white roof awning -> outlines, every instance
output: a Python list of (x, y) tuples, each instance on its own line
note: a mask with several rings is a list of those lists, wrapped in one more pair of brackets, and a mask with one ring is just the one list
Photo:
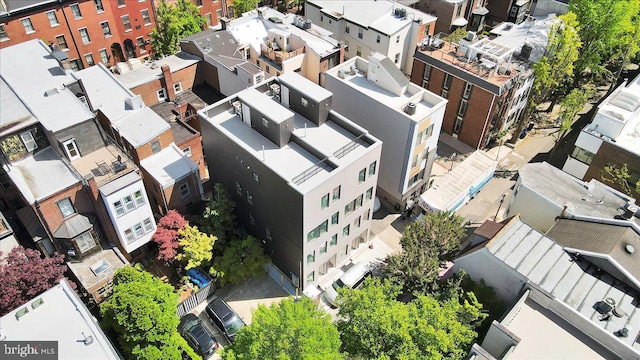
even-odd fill
[(462, 26), (466, 26), (468, 22), (465, 18), (464, 18), (461, 17), (456, 19), (452, 22), (452, 26), (456, 26), (460, 27)]

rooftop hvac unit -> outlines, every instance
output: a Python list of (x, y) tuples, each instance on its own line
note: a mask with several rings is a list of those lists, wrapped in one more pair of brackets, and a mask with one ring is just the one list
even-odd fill
[(472, 42), (476, 40), (477, 36), (476, 32), (472, 31), (468, 31), (466, 38), (467, 40)]
[(232, 105), (234, 110), (234, 114), (241, 114), (241, 103), (240, 101), (236, 101), (232, 103)]
[(305, 20), (303, 27), (303, 29), (310, 29), (312, 25), (312, 21), (310, 19), (306, 19), (308, 20)]
[(280, 88), (278, 84), (272, 84), (270, 85), (271, 95), (274, 96), (279, 95), (280, 93)]
[(408, 103), (405, 109), (405, 113), (406, 113), (409, 115), (414, 115), (416, 111), (416, 104), (412, 102)]
[(630, 220), (632, 219), (636, 212), (638, 212), (638, 207), (629, 204), (629, 205), (626, 206), (623, 214), (621, 215), (623, 219)]

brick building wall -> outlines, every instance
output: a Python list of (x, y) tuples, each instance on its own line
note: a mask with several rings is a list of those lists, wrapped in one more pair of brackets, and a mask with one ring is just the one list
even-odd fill
[(196, 74), (197, 64), (195, 64), (185, 68), (171, 73), (171, 80), (167, 82), (164, 75), (160, 77), (160, 78), (136, 87), (131, 89), (132, 92), (137, 95), (141, 95), (144, 102), (147, 106), (151, 106), (155, 104), (159, 103), (157, 91), (164, 88), (168, 96), (168, 100), (172, 100), (176, 95), (171, 96), (174, 84), (180, 83), (183, 91), (192, 89), (196, 79)]
[(76, 184), (38, 203), (38, 208), (44, 219), (49, 230), (52, 234), (63, 222), (65, 219), (56, 203), (67, 198), (70, 198), (76, 213), (82, 214), (95, 213), (95, 210), (86, 191), (86, 190), (82, 184)]
[[(629, 174), (640, 174), (640, 160), (637, 155), (624, 150), (619, 147), (612, 145), (605, 141), (602, 143), (598, 152), (594, 157), (588, 169), (583, 178), (584, 181), (590, 181), (592, 178), (602, 182), (615, 189), (624, 193), (622, 186), (614, 182), (603, 181), (601, 172), (604, 171), (605, 166), (616, 166), (620, 167), (624, 164), (627, 164)], [(640, 193), (632, 190), (631, 196), (640, 201)]]
[[(153, 155), (152, 144), (153, 142), (158, 141), (160, 142), (160, 150), (163, 149), (173, 142), (174, 142), (173, 134), (171, 129), (167, 129), (167, 130), (147, 143), (133, 150), (131, 154), (135, 163), (140, 167), (140, 161), (152, 155)], [(127, 149), (131, 146), (128, 144)]]
[(188, 140), (181, 143), (176, 143), (177, 146), (182, 150), (188, 147), (191, 149), (191, 154), (190, 159), (196, 163), (198, 167), (200, 174), (200, 179), (205, 179), (207, 174), (206, 171), (203, 151), (201, 137), (199, 133), (193, 135), (193, 137)]

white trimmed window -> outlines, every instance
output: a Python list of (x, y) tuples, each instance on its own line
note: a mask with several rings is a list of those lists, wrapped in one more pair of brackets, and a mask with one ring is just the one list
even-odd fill
[(126, 212), (123, 205), (122, 201), (119, 200), (115, 202), (114, 201), (113, 205), (117, 215), (119, 216), (125, 214)]
[(142, 20), (143, 18), (143, 24), (146, 26), (151, 25), (151, 20), (148, 9), (143, 9), (145, 10), (141, 10)]
[(141, 191), (139, 190), (135, 192), (134, 192), (133, 196), (137, 207), (141, 206), (145, 204), (145, 200), (143, 195)]
[(132, 29), (129, 17), (129, 15), (125, 15), (121, 17), (122, 21), (124, 26), (125, 32), (131, 31)]
[(127, 212), (134, 210), (136, 207), (131, 195), (124, 197), (123, 201), (125, 205)]
[(146, 50), (146, 46), (144, 38), (142, 36), (136, 38), (137, 43), (140, 53), (144, 53), (148, 50)]
[(87, 28), (82, 28), (78, 30), (81, 36), (82, 40), (84, 44), (89, 44), (91, 41)]
[(30, 131), (27, 131), (20, 134), (20, 137), (25, 146), (29, 152), (33, 151), (33, 150), (37, 149), (37, 145)]
[(100, 49), (99, 52), (100, 57), (103, 64), (108, 66), (109, 64), (109, 57), (107, 52), (106, 49)]
[(125, 238), (127, 239), (128, 243), (130, 243), (136, 240), (136, 238), (135, 234), (134, 234), (132, 229), (126, 229), (124, 233), (125, 233)]
[(50, 23), (51, 27), (59, 26), (60, 25), (56, 14), (54, 10), (46, 12), (46, 14)]
[(182, 92), (183, 91), (182, 87), (181, 82), (177, 82), (173, 84), (173, 86), (175, 94), (178, 94)]
[(133, 228), (136, 236), (138, 238), (144, 235), (145, 233), (144, 229), (141, 223), (136, 223)]
[(162, 89), (157, 90), (157, 95), (158, 101), (160, 101), (161, 102), (166, 100), (166, 92), (164, 88)]
[(65, 218), (73, 214), (75, 214), (75, 210), (71, 201), (70, 198), (66, 198), (56, 203), (63, 217), (64, 218)]
[(189, 195), (190, 191), (189, 184), (188, 182), (183, 184), (179, 187), (181, 199)]
[(192, 155), (191, 147), (187, 147), (183, 149), (183, 153), (187, 156), (191, 157)]
[(143, 222), (144, 229), (146, 233), (148, 233), (154, 230), (154, 226), (150, 218), (146, 218)]
[(31, 21), (29, 17), (21, 19), (21, 21), (26, 33), (29, 34), (30, 34), (36, 31), (35, 30)]
[(103, 0), (94, 0), (94, 2), (96, 9), (97, 13), (103, 13), (104, 11), (104, 7), (102, 1)]
[(97, 245), (96, 244), (96, 243), (92, 236), (90, 232), (86, 232), (81, 235), (75, 238), (74, 239), (74, 240), (80, 251), (81, 252), (83, 253)]
[(0, 41), (4, 41), (9, 40), (9, 37), (4, 24), (0, 24)]
[(93, 56), (90, 52), (89, 54), (85, 54), (84, 56), (88, 66), (92, 66), (95, 65), (94, 58), (93, 60)]
[(80, 10), (79, 6), (76, 2), (76, 4), (72, 4), (69, 6), (75, 19), (79, 19), (82, 18), (82, 14)]
[(113, 36), (112, 35), (108, 21), (105, 21), (100, 23), (105, 38), (109, 37)]

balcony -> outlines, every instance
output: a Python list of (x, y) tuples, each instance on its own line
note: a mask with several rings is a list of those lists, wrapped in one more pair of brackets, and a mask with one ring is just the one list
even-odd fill
[(299, 48), (291, 51), (282, 50), (278, 48), (271, 47), (266, 44), (261, 44), (261, 55), (275, 62), (276, 64), (281, 65), (285, 61), (293, 58), (304, 53), (304, 47)]
[(81, 176), (85, 177), (90, 174), (95, 178), (96, 184), (99, 187), (108, 183), (116, 179), (137, 169), (136, 165), (130, 160), (126, 154), (113, 144), (108, 145), (71, 162), (71, 165), (79, 172)]

